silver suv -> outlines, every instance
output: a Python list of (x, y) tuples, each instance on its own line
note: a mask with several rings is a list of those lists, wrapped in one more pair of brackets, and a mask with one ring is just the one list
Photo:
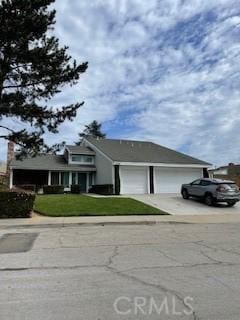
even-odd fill
[(202, 178), (204, 179), (199, 179), (192, 182), (188, 184), (183, 184), (181, 190), (182, 198), (187, 199), (192, 196), (192, 197), (196, 197), (204, 199), (207, 205), (211, 206), (218, 202), (226, 202), (230, 208), (236, 204), (240, 199), (240, 194), (239, 187), (234, 183), (236, 182), (226, 180), (216, 179)]

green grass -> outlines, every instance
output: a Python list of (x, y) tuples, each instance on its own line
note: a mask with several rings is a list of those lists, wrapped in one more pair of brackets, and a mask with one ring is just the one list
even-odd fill
[(118, 197), (110, 197), (96, 198), (84, 195), (73, 195), (66, 194), (62, 195), (38, 195), (36, 198), (34, 208), (35, 212), (45, 215), (55, 217), (80, 216), (87, 216), (110, 215), (132, 215), (167, 214), (158, 209), (147, 205), (134, 199)]

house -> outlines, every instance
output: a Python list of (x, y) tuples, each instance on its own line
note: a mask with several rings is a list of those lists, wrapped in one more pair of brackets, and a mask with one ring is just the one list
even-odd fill
[(73, 146), (67, 145), (63, 155), (42, 154), (34, 158), (27, 158), (22, 161), (13, 159), (10, 163), (10, 187), (23, 184), (52, 185), (60, 184), (64, 186), (66, 191), (69, 190), (71, 184), (80, 184), (83, 191), (87, 192), (92, 185), (99, 184), (113, 184), (115, 194), (173, 193), (179, 192), (182, 183), (189, 182), (208, 175), (207, 169), (211, 164), (167, 148), (151, 142), (107, 139), (97, 139), (90, 137), (85, 138), (80, 146)]
[(208, 170), (210, 178), (217, 178), (227, 180), (231, 180), (235, 181), (240, 187), (240, 166), (239, 164), (229, 163), (228, 165), (217, 167), (219, 168), (210, 169)]

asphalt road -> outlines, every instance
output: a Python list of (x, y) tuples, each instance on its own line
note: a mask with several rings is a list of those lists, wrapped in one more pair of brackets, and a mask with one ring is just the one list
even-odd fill
[[(240, 316), (240, 224), (163, 224), (156, 225), (103, 226), (52, 228), (0, 229), (0, 252), (0, 320), (72, 320), (159, 319), (182, 319), (239, 320)], [(21, 244), (11, 244), (12, 239), (19, 239), (14, 233), (21, 233)]]

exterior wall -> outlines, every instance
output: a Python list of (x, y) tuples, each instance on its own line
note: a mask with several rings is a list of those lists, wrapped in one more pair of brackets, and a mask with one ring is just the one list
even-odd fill
[(95, 152), (96, 153), (95, 158), (95, 165), (97, 170), (96, 173), (96, 179), (95, 183), (98, 184), (114, 184), (114, 169), (113, 162), (109, 159), (103, 154), (93, 145), (85, 141), (85, 145), (91, 147)]
[(96, 152), (95, 160), (95, 164), (97, 169), (96, 176), (96, 184), (113, 184), (113, 166), (112, 161), (109, 160), (104, 156), (95, 150)]
[(217, 170), (213, 171), (215, 170), (212, 170), (213, 175), (227, 175), (228, 173), (227, 167), (226, 169)]

